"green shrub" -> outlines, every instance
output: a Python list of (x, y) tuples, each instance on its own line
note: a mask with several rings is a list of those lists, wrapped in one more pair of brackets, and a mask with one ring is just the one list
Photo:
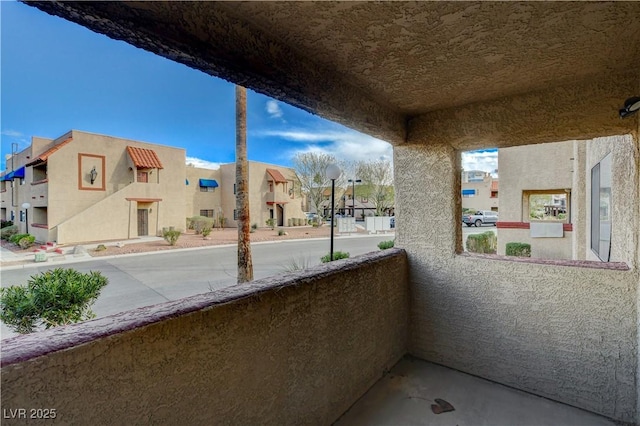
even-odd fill
[(251, 230), (255, 231), (255, 229), (256, 231), (258, 227), (257, 223), (253, 223), (251, 226)]
[(177, 242), (181, 234), (181, 232), (177, 230), (169, 229), (165, 229), (163, 232), (163, 238), (170, 244), (168, 245), (174, 246)]
[(35, 242), (35, 236), (31, 235), (27, 235), (19, 240), (18, 244), (22, 249), (26, 249), (32, 246)]
[(511, 256), (527, 257), (531, 257), (531, 245), (526, 243), (512, 242), (506, 243), (506, 255)]
[(202, 230), (201, 232), (204, 238), (208, 237), (210, 235), (212, 228), (209, 226), (205, 226)]
[(278, 236), (282, 236), (286, 234), (286, 230), (285, 232), (283, 229), (279, 229), (278, 232)]
[(383, 241), (378, 244), (379, 249), (383, 250), (391, 248), (395, 247), (394, 246), (395, 240), (389, 240), (387, 241)]
[[(348, 258), (350, 257), (350, 254), (347, 252), (338, 251), (334, 251), (333, 256), (333, 261)], [(328, 254), (320, 258), (322, 263), (326, 263), (330, 262), (330, 254)]]
[(266, 225), (270, 227), (273, 231), (275, 227), (275, 220), (274, 218), (270, 218), (266, 220)]
[(203, 229), (207, 227), (211, 228), (214, 226), (215, 222), (213, 218), (202, 216), (195, 216), (188, 219), (191, 223), (191, 227), (195, 232), (197, 234), (201, 234)]
[(95, 251), (102, 251), (107, 250), (107, 248), (104, 244), (100, 244), (96, 247)]
[(16, 233), (10, 237), (9, 241), (17, 245), (18, 245), (20, 240), (24, 238), (29, 236), (30, 234), (27, 233), (19, 234)]
[(13, 221), (9, 220), (1, 220), (0, 223), (0, 228), (5, 228), (13, 225)]
[(479, 234), (472, 234), (467, 237), (466, 245), (468, 252), (480, 253), (484, 253), (495, 254), (497, 251), (497, 237), (495, 233), (491, 231), (489, 231)]
[(31, 277), (28, 281), (26, 286), (13, 286), (0, 288), (0, 320), (17, 332), (23, 334), (33, 332), (39, 325), (43, 325), (47, 328), (78, 322), (95, 317), (90, 307), (98, 297), (102, 288), (108, 284), (108, 279), (98, 272), (81, 273), (75, 270), (58, 268)]
[(18, 232), (18, 229), (17, 225), (11, 225), (9, 226), (1, 229), (0, 234), (0, 238), (4, 240), (9, 240), (10, 242), (10, 238)]

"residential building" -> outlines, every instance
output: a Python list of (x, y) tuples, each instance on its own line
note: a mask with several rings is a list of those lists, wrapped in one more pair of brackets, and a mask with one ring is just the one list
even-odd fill
[[(460, 401), (495, 401), (503, 397), (506, 387), (480, 393), (433, 374), (411, 374), (432, 362), (544, 398), (543, 413), (562, 403), (562, 414), (547, 423), (587, 424), (571, 416), (575, 407), (595, 413), (591, 424), (640, 424), (639, 286), (640, 278), (639, 114), (619, 117), (626, 100), (640, 95), (639, 2), (34, 2), (34, 7), (283, 101), (392, 143), (398, 227), (394, 248), (188, 298), (2, 342), (2, 407), (59, 407), (66, 423), (93, 424), (126, 423), (333, 424), (358, 401), (368, 406), (364, 422), (425, 424), (446, 422), (466, 413), (471, 417), (457, 424), (537, 424), (539, 412), (524, 417), (521, 405), (504, 405), (502, 410), (476, 410), (455, 404), (456, 411), (438, 415), (428, 409), (434, 396), (461, 395)], [(593, 212), (573, 212), (598, 219), (585, 228), (591, 242), (601, 242), (611, 216), (611, 261), (518, 259), (462, 252), (460, 152), (485, 148), (501, 148), (577, 140), (591, 174), (580, 194), (599, 194)], [(379, 380), (394, 385), (389, 393), (366, 392)], [(499, 421), (496, 411), (517, 413), (513, 422)], [(605, 174), (610, 150), (611, 192)], [(410, 366), (392, 367), (407, 354)]]
[[(224, 216), (228, 227), (235, 227), (235, 163), (223, 164), (218, 171), (185, 165), (185, 149), (176, 148), (73, 130), (56, 139), (32, 138), (32, 144), (24, 150), (6, 158), (6, 171), (0, 178), (3, 190), (0, 194), (2, 219), (13, 219), (22, 233), (27, 231), (35, 236), (37, 241), (63, 244), (92, 241), (126, 239), (149, 235), (160, 235), (163, 228), (170, 227), (184, 230), (187, 217), (199, 215), (211, 217)], [(272, 215), (281, 225), (289, 217), (303, 218), (302, 202), (293, 169), (249, 161), (250, 218), (260, 226), (265, 226), (266, 219)], [(22, 207), (24, 203), (30, 204), (26, 210)]]
[(498, 211), (499, 207), (498, 194), (498, 179), (493, 177), (490, 172), (476, 171), (463, 171), (462, 174), (461, 194), (462, 198), (462, 208), (470, 210), (485, 210)]
[[(622, 200), (615, 201), (611, 194), (625, 188), (627, 177), (614, 174), (612, 168), (624, 162), (629, 153), (619, 146), (613, 147), (604, 138), (588, 141), (568, 141), (499, 149), (499, 162), (504, 185), (501, 201), (501, 213), (498, 225), (498, 254), (504, 254), (507, 242), (530, 243), (532, 257), (555, 259), (590, 260), (608, 260), (624, 257), (623, 253), (632, 248), (627, 245), (632, 241), (616, 238), (613, 234), (621, 231), (622, 214), (614, 207), (621, 204)], [(595, 179), (606, 179), (606, 185), (601, 185)]]

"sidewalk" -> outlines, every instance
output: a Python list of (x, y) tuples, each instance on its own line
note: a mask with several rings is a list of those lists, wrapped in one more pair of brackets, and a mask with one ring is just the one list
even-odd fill
[[(40, 262), (35, 262), (36, 252), (14, 252), (4, 247), (0, 247), (0, 269), (8, 269), (21, 268), (31, 266), (36, 267), (46, 265), (52, 263), (63, 263), (76, 262), (85, 259), (87, 260), (95, 258), (89, 254), (100, 244), (107, 246), (115, 246), (121, 242), (116, 241), (111, 241), (107, 242), (95, 242), (70, 246), (51, 246), (47, 249), (42, 248), (40, 252), (44, 252), (46, 257), (46, 261)], [(134, 244), (147, 243), (151, 241), (162, 241), (163, 237), (155, 237), (149, 236), (128, 240), (124, 240), (125, 245)]]

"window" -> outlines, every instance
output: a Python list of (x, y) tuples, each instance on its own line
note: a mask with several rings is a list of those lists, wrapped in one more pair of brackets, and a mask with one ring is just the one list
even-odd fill
[(25, 220), (25, 212), (22, 210), (20, 210), (20, 222), (24, 222)]
[(15, 219), (15, 211), (12, 210), (11, 212), (10, 219), (12, 221), (16, 220)]
[(202, 216), (212, 218), (214, 217), (214, 210), (212, 209), (209, 209), (205, 210), (200, 210), (200, 216)]
[(236, 185), (234, 182), (233, 187), (233, 194), (236, 195)]
[(215, 188), (210, 186), (200, 186), (200, 192), (214, 192)]
[(238, 210), (236, 209), (234, 209), (233, 215), (233, 219), (237, 221), (238, 219)]
[(273, 182), (269, 182), (269, 192), (273, 192)]
[(544, 191), (524, 191), (525, 199), (529, 205), (523, 210), (528, 212), (528, 218), (523, 218), (527, 221), (559, 221), (569, 223), (569, 214), (567, 192), (563, 190), (548, 190)]
[(610, 262), (612, 222), (611, 177), (611, 154), (609, 154), (591, 169), (591, 248), (601, 261)]
[(137, 182), (146, 183), (148, 183), (148, 172), (138, 170), (137, 173)]
[(498, 191), (491, 191), (491, 196), (489, 197), (493, 198), (497, 198), (498, 196)]

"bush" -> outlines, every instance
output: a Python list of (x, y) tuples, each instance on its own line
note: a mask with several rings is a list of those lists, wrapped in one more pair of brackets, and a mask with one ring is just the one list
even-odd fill
[(531, 245), (526, 243), (512, 242), (506, 243), (506, 255), (508, 256), (531, 257)]
[[(351, 256), (348, 252), (336, 251), (333, 254), (333, 261), (348, 258)], [(330, 254), (328, 254), (320, 258), (322, 263), (326, 263), (330, 262)]]
[(383, 241), (378, 244), (379, 249), (383, 250), (391, 248), (395, 247), (394, 246), (395, 240), (389, 240), (387, 241)]
[(181, 232), (177, 230), (169, 229), (163, 231), (163, 238), (170, 244), (168, 245), (174, 246), (177, 242), (181, 234)]
[(28, 281), (26, 286), (12, 286), (0, 289), (0, 320), (17, 332), (23, 334), (33, 332), (39, 325), (43, 325), (47, 328), (78, 322), (95, 317), (90, 307), (98, 297), (102, 288), (108, 284), (108, 279), (98, 272), (81, 273), (75, 270), (58, 268), (31, 277)]
[(491, 231), (489, 231), (479, 234), (472, 234), (467, 237), (466, 245), (469, 252), (480, 253), (484, 253), (495, 254), (497, 251), (497, 237), (495, 233)]
[(9, 220), (1, 220), (0, 223), (0, 228), (5, 228), (13, 225), (13, 221)]
[(18, 232), (18, 228), (17, 225), (10, 225), (10, 226), (3, 228), (0, 232), (0, 238), (4, 240), (9, 240), (10, 242), (10, 238)]
[(251, 226), (251, 230), (255, 231), (255, 229), (256, 231), (258, 227), (257, 223), (253, 223)]
[(193, 228), (196, 234), (201, 234), (204, 228), (208, 227), (211, 228), (213, 227), (215, 222), (213, 218), (202, 216), (195, 216), (190, 218), (189, 219), (192, 230)]
[(274, 218), (270, 218), (266, 220), (266, 225), (270, 227), (273, 231), (275, 227), (275, 220)]
[(208, 226), (205, 226), (202, 230), (201, 232), (204, 238), (208, 237), (210, 235), (212, 228)]
[(26, 249), (30, 247), (34, 244), (35, 240), (35, 236), (31, 235), (27, 235), (19, 240), (18, 244), (22, 249)]
[(12, 235), (9, 240), (12, 243), (18, 245), (21, 239), (29, 236), (30, 235), (26, 233), (22, 234), (17, 234), (17, 233), (13, 235)]
[(279, 229), (278, 232), (278, 236), (282, 236), (287, 234), (286, 233), (283, 229)]

